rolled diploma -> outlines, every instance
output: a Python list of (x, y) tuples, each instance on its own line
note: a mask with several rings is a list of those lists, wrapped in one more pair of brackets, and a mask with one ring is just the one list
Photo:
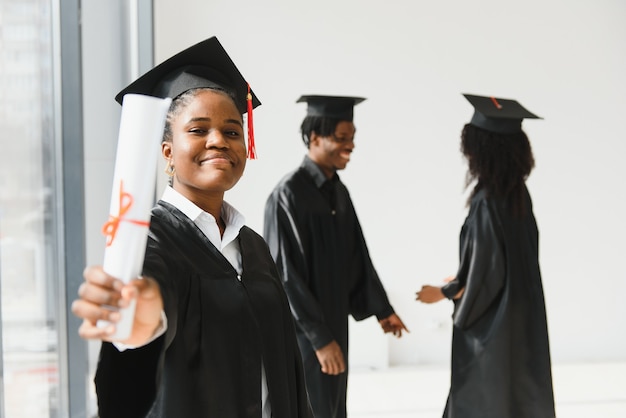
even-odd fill
[[(126, 94), (123, 99), (110, 208), (110, 218), (104, 228), (109, 228), (104, 256), (103, 269), (106, 273), (127, 283), (141, 274), (145, 254), (150, 215), (155, 199), (155, 185), (158, 160), (167, 112), (171, 102), (170, 98), (163, 99), (137, 94)], [(114, 340), (123, 341), (129, 337), (132, 330), (136, 302), (134, 300), (128, 308), (120, 309), (121, 319), (116, 325), (116, 333), (110, 337)], [(98, 321), (98, 326), (108, 326), (108, 321)], [(111, 228), (111, 222), (118, 225)]]

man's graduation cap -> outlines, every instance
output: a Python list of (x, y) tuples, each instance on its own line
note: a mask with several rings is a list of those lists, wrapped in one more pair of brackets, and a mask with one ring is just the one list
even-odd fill
[(117, 94), (115, 100), (121, 104), (124, 95), (130, 93), (147, 95), (162, 98), (169, 97), (174, 99), (190, 89), (206, 87), (225, 91), (233, 98), (238, 109), (242, 115), (248, 112), (248, 150), (250, 158), (254, 158), (254, 141), (252, 119), (252, 109), (261, 104), (254, 93), (216, 37), (211, 37), (188, 48), (171, 57), (147, 72)]
[(507, 134), (520, 132), (523, 119), (542, 119), (542, 118), (530, 112), (515, 100), (465, 94), (465, 98), (471, 103), (475, 110), (474, 114), (470, 122), (471, 125), (484, 129), (491, 132)]
[(311, 95), (302, 95), (297, 101), (297, 103), (305, 102), (308, 104), (307, 111), (307, 116), (329, 117), (347, 121), (353, 121), (353, 107), (366, 99), (359, 97), (335, 96)]

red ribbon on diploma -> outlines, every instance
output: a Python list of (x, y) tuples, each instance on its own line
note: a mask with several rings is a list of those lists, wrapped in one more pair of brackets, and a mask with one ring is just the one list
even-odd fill
[(103, 225), (102, 232), (107, 238), (106, 247), (110, 246), (113, 242), (118, 228), (121, 221), (129, 222), (141, 226), (149, 227), (150, 223), (146, 221), (127, 219), (124, 216), (133, 204), (133, 196), (129, 193), (123, 191), (123, 181), (120, 179), (120, 191), (119, 214), (118, 216), (112, 215), (109, 216), (109, 220)]

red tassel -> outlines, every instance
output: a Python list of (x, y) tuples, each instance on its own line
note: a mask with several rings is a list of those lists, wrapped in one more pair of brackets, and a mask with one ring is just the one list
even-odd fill
[(490, 97), (495, 107), (500, 110), (501, 108), (502, 110), (502, 105), (498, 102), (496, 98), (492, 96), (493, 97)]
[(256, 159), (256, 152), (254, 140), (253, 117), (253, 109), (252, 96), (250, 86), (248, 83), (247, 104), (247, 110), (248, 132), (248, 159)]

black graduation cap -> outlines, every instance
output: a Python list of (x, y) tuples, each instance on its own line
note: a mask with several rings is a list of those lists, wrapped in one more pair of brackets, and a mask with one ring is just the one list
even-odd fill
[(206, 87), (222, 90), (233, 96), (236, 106), (242, 115), (247, 112), (248, 130), (248, 156), (252, 159), (256, 158), (254, 141), (252, 109), (261, 104), (254, 93), (216, 37), (211, 37), (188, 48), (171, 57), (147, 72), (117, 94), (115, 100), (121, 104), (125, 94), (131, 93), (147, 95), (162, 98), (168, 97), (173, 99), (190, 89)]
[(308, 104), (307, 111), (307, 116), (314, 116), (329, 117), (347, 121), (353, 121), (353, 107), (365, 100), (365, 98), (359, 97), (337, 96), (309, 95), (302, 95), (297, 101), (297, 103), (305, 102)]
[(475, 110), (474, 114), (470, 122), (470, 124), (491, 132), (507, 134), (521, 132), (522, 119), (543, 119), (525, 109), (521, 104), (514, 100), (483, 96), (479, 96), (467, 94), (463, 94), (467, 100), (471, 103)]
[[(180, 52), (150, 70), (117, 94), (115, 98), (117, 102), (122, 103), (123, 96), (128, 93), (141, 94), (163, 98), (168, 97), (173, 99), (191, 88), (208, 87), (222, 89), (234, 95), (237, 107), (243, 115), (248, 109), (247, 99), (248, 89), (248, 84), (226, 52), (216, 37), (211, 37)], [(252, 108), (257, 107), (261, 103), (251, 90), (252, 100)]]

